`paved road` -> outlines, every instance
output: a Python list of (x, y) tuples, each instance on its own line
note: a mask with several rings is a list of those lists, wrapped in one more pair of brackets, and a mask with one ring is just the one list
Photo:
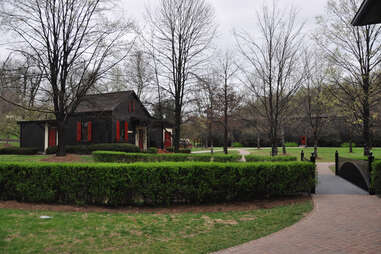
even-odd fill
[(375, 196), (371, 196), (355, 186), (344, 180), (338, 177), (334, 176), (328, 167), (330, 163), (318, 163), (319, 181), (317, 189), (317, 194), (313, 196), (314, 209), (308, 216), (292, 226), (270, 235), (229, 249), (223, 250), (217, 253), (222, 254), (229, 253), (244, 254), (254, 254), (258, 253), (275, 254), (295, 254), (304, 253), (312, 254), (323, 253), (352, 254), (358, 253), (377, 254), (381, 254), (381, 199)]

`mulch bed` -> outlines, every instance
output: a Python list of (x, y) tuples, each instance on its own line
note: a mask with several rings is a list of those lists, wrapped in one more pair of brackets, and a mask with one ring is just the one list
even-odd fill
[(51, 155), (47, 158), (42, 159), (39, 161), (48, 162), (81, 162), (81, 156), (77, 154), (68, 154), (65, 156), (61, 156)]
[(81, 206), (59, 205), (24, 203), (13, 201), (0, 201), (0, 208), (12, 209), (31, 210), (56, 211), (69, 212), (103, 212), (126, 213), (139, 213), (143, 212), (160, 214), (194, 212), (192, 213), (209, 212), (218, 212), (241, 211), (246, 211), (260, 209), (267, 209), (279, 206), (301, 203), (312, 199), (310, 196), (297, 196), (295, 197), (291, 197), (274, 199), (264, 200), (258, 200), (247, 202), (238, 202), (217, 204), (199, 205), (179, 205), (168, 207), (154, 208), (142, 207), (109, 208), (94, 206)]

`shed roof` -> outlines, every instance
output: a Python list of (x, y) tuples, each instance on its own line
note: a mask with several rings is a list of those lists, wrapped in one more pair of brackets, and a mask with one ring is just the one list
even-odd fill
[(135, 96), (135, 95), (134, 91), (123, 91), (119, 92), (116, 92), (99, 94), (89, 95), (83, 97), (75, 112), (77, 113), (100, 112), (108, 111), (112, 111), (123, 101), (127, 98), (131, 96)]
[(351, 23), (355, 26), (360, 26), (365, 25), (376, 24), (381, 23), (381, 1), (379, 0), (364, 0), (360, 7)]

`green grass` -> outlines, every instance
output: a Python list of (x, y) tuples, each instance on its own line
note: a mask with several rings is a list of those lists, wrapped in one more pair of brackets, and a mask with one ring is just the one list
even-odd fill
[[(191, 150), (192, 152), (197, 151), (205, 151), (210, 150), (210, 146), (209, 148), (201, 147), (193, 147)], [(223, 147), (214, 147), (214, 150), (223, 150)]]
[[(9, 142), (8, 145), (15, 146), (15, 147), (19, 147), (19, 142)], [(0, 143), (0, 148), (6, 147), (6, 144), (4, 143)]]
[[(353, 153), (349, 153), (349, 148), (335, 147), (322, 147), (318, 149), (318, 156), (319, 154), (318, 162), (334, 162), (335, 151), (338, 150), (341, 157), (352, 158), (356, 159), (363, 158), (363, 149), (359, 147), (353, 148)], [(21, 162), (30, 161), (38, 161), (48, 156), (38, 155), (29, 156), (27, 155), (0, 155), (0, 161), (17, 161)], [(299, 161), (300, 157), (301, 150), (303, 150), (306, 158), (309, 158), (312, 152), (313, 152), (313, 148), (296, 148), (292, 147), (287, 149), (287, 155), (296, 156)], [(271, 148), (263, 148), (259, 150), (255, 148), (242, 148), (248, 151), (255, 155), (270, 155)], [(89, 163), (94, 162), (91, 155), (82, 155), (80, 162), (84, 162)], [(381, 148), (373, 148), (372, 152), (375, 157), (379, 159), (381, 158)], [(229, 149), (229, 154), (238, 154), (238, 151)], [(214, 152), (217, 154), (222, 154), (223, 150), (218, 152)], [(279, 148), (279, 152), (281, 153), (281, 148)], [(217, 149), (223, 149), (221, 148), (214, 148)]]
[[(312, 209), (312, 203), (308, 201), (302, 203), (274, 208), (239, 212), (189, 213), (167, 214), (142, 213), (130, 214), (123, 213), (67, 212), (32, 211), (0, 209), (0, 253), (136, 253), (206, 253), (223, 249), (265, 236), (291, 225), (299, 220)], [(42, 215), (48, 215), (54, 218), (46, 220), (38, 218)]]
[[(353, 153), (349, 153), (349, 148), (335, 147), (322, 147), (318, 149), (318, 162), (334, 162), (335, 158), (335, 151), (338, 151), (340, 157), (352, 158), (356, 159), (357, 158), (363, 158), (363, 148), (357, 147), (353, 149)], [(306, 158), (309, 158), (312, 152), (313, 152), (313, 148), (287, 148), (287, 155), (297, 156), (299, 161), (300, 159), (301, 150), (303, 150)], [(259, 150), (255, 148), (245, 148), (252, 153), (250, 154), (261, 155), (270, 155), (271, 148), (263, 148)], [(376, 158), (381, 158), (381, 148), (373, 148), (372, 150), (373, 154)], [(278, 148), (278, 152), (281, 154), (283, 149)]]
[(36, 162), (48, 157), (47, 155), (0, 155), (0, 162)]

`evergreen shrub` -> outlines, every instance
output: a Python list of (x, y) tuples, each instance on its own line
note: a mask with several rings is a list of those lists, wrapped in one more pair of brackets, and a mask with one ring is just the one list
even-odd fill
[(192, 162), (180, 162), (119, 164), (103, 163), (80, 164), (60, 163), (40, 163), (0, 163), (0, 200), (14, 200), (25, 202), (68, 204), (117, 206), (134, 205), (168, 205), (178, 203), (186, 203), (191, 204), (198, 203), (221, 202), (249, 200), (309, 192), (315, 184), (313, 176), (315, 172), (315, 164), (308, 162), (218, 163)]

